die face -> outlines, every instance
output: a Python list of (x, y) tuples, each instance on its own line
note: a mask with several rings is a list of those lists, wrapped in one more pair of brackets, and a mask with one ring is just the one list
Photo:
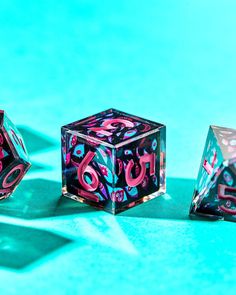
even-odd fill
[[(6, 198), (10, 196), (21, 180), (27, 171), (30, 167), (30, 163), (28, 161), (28, 155), (25, 153), (23, 156), (13, 141), (14, 140), (18, 140), (20, 143), (18, 135), (13, 130), (17, 130), (2, 110), (0, 113), (1, 120), (0, 129), (0, 199)], [(13, 139), (13, 133), (15, 137)]]
[(212, 177), (213, 177), (215, 173), (219, 170), (224, 161), (222, 152), (219, 145), (216, 137), (212, 128), (210, 128), (208, 134), (203, 154), (201, 162), (197, 181), (196, 188), (200, 195), (204, 195), (207, 189), (211, 184)]
[(111, 197), (114, 185), (114, 158), (112, 149), (103, 145), (98, 144), (79, 137), (74, 134), (64, 130), (62, 133), (62, 168), (63, 190), (63, 195), (69, 197), (78, 201), (87, 203), (96, 207), (105, 209), (106, 211), (113, 212), (113, 204)]
[(217, 181), (217, 177), (221, 172), (223, 168), (222, 163), (223, 165), (223, 156), (219, 145), (216, 137), (212, 128), (210, 127), (208, 134), (201, 162), (197, 180), (195, 187), (194, 195), (190, 209), (190, 214), (197, 214), (197, 209), (200, 205), (202, 201), (208, 193), (211, 188)]
[(165, 146), (162, 145), (165, 143), (165, 132), (157, 132), (150, 135), (122, 146), (116, 149), (116, 160), (115, 158), (116, 166), (115, 189), (113, 193), (112, 198), (115, 204), (115, 211), (117, 213), (159, 195), (165, 191), (164, 157)]
[(92, 116), (85, 119), (74, 122), (65, 126), (68, 130), (75, 131), (83, 137), (88, 136), (100, 141), (111, 146), (114, 146), (125, 141), (131, 140), (135, 140), (136, 137), (143, 135), (148, 132), (154, 132), (163, 125), (128, 114), (114, 109), (110, 109)]
[(234, 131), (231, 129), (213, 126), (211, 126), (208, 135), (199, 172), (197, 183), (195, 188), (193, 200), (190, 209), (190, 215), (200, 215), (214, 219), (222, 219), (235, 221), (236, 212), (235, 208), (236, 204), (236, 171), (235, 166), (236, 158), (232, 158), (234, 155)]

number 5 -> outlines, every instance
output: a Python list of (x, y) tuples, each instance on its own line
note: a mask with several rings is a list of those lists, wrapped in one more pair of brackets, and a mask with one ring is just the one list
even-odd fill
[[(219, 184), (218, 189), (218, 198), (223, 200), (227, 200), (233, 202), (236, 206), (236, 197), (232, 195), (228, 195), (226, 194), (226, 190), (228, 190), (228, 192), (235, 192), (236, 194), (236, 188), (226, 186), (226, 185)], [(229, 214), (234, 215), (236, 214), (236, 210), (230, 209), (231, 208), (227, 208), (223, 205), (222, 205), (220, 206), (219, 206), (221, 210)]]
[(146, 163), (150, 163), (150, 176), (155, 174), (156, 155), (153, 153), (151, 154), (146, 154), (140, 157), (139, 162), (141, 169), (140, 173), (136, 178), (132, 178), (131, 173), (131, 171), (134, 165), (134, 161), (132, 160), (130, 160), (128, 164), (125, 172), (125, 176), (127, 184), (131, 187), (134, 187), (140, 184), (143, 180), (146, 174)]

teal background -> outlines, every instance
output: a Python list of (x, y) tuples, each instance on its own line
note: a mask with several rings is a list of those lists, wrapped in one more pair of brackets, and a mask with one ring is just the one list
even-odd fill
[[(12, 198), (0, 204), (0, 291), (4, 294), (77, 294), (168, 294), (233, 294), (235, 285), (236, 259), (235, 223), (226, 222), (189, 221), (188, 211), (209, 124), (220, 125), (235, 128), (236, 36), (236, 1), (171, 0), (121, 1), (56, 1), (2, 0), (0, 6), (0, 108), (5, 110), (24, 135), (33, 165)], [(69, 200), (60, 199), (60, 126), (111, 107), (167, 124), (167, 155), (168, 193), (164, 196), (129, 210), (115, 217)]]

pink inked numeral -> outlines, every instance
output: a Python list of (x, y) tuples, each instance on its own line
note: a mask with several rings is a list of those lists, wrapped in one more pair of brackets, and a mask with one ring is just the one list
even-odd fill
[(216, 161), (217, 157), (217, 154), (214, 150), (214, 154), (213, 159), (211, 164), (205, 159), (204, 158), (203, 168), (205, 169), (209, 176), (210, 175), (211, 175), (213, 171)]
[(131, 187), (134, 187), (140, 184), (143, 180), (146, 174), (146, 164), (149, 163), (150, 163), (150, 176), (154, 175), (155, 174), (156, 156), (153, 152), (152, 154), (146, 154), (140, 157), (139, 162), (139, 163), (141, 167), (140, 173), (136, 178), (132, 178), (131, 173), (131, 171), (134, 165), (134, 161), (132, 160), (130, 160), (126, 168), (125, 175), (126, 180), (127, 184)]
[[(234, 203), (236, 207), (236, 197), (232, 195), (228, 195), (227, 192), (228, 191), (229, 193), (232, 192), (236, 193), (236, 188), (226, 186), (226, 185), (219, 184), (218, 187), (218, 198), (222, 200), (226, 200)], [(236, 215), (236, 208), (235, 210), (228, 208), (223, 205), (219, 206), (221, 210), (227, 213), (232, 215)]]
[[(81, 163), (78, 168), (77, 173), (79, 182), (83, 188), (89, 191), (95, 191), (98, 187), (99, 183), (98, 176), (95, 170), (90, 166), (89, 165), (90, 161), (94, 158), (95, 154), (94, 152), (89, 151), (86, 155)], [(91, 184), (87, 183), (84, 178), (85, 177), (85, 173), (88, 173), (91, 177)]]
[[(0, 193), (4, 194), (9, 192), (12, 191), (12, 187), (21, 179), (24, 174), (24, 166), (23, 164), (19, 164), (10, 170), (4, 178), (2, 182), (2, 188), (0, 189)], [(11, 177), (17, 170), (18, 172), (18, 173), (16, 177), (12, 180)], [(10, 181), (8, 180), (11, 179)]]
[(10, 131), (14, 140), (16, 144), (21, 146), (24, 152), (26, 153), (26, 152), (22, 139), (18, 137), (14, 130), (12, 128)]
[(103, 126), (99, 127), (94, 127), (88, 128), (91, 130), (98, 133), (102, 134), (106, 136), (110, 136), (113, 134), (107, 130), (112, 130), (117, 128), (111, 124), (116, 124), (118, 123), (123, 125), (128, 128), (130, 128), (134, 127), (134, 123), (128, 120), (118, 118), (116, 119), (110, 119), (106, 120), (103, 124)]

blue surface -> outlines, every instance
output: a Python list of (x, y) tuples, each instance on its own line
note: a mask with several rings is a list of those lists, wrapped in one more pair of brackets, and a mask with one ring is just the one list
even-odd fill
[[(0, 108), (6, 110), (11, 118), (23, 131), (29, 148), (33, 167), (12, 198), (0, 205), (1, 210), (0, 267), (1, 284), (0, 289), (4, 294), (63, 294), (102, 294), (109, 291), (114, 294), (165, 294), (174, 293), (187, 294), (234, 293), (236, 262), (235, 224), (227, 222), (190, 221), (187, 215), (209, 125), (213, 124), (235, 128), (235, 77), (236, 59), (235, 19), (236, 1), (107, 1), (10, 1), (0, 2), (0, 98)], [(168, 195), (136, 207), (116, 217), (73, 202), (60, 201), (60, 126), (111, 107), (167, 124), (167, 155)], [(23, 234), (22, 225), (39, 230), (36, 237), (41, 236), (45, 247), (37, 247), (33, 234), (32, 241), (26, 234), (26, 247), (4, 228), (4, 223), (18, 225)], [(32, 261), (25, 268), (7, 267), (5, 256), (13, 253), (13, 258), (29, 255), (21, 264)], [(58, 240), (58, 249), (51, 251), (48, 231), (53, 233), (53, 243)], [(21, 252), (23, 247), (30, 250)]]

